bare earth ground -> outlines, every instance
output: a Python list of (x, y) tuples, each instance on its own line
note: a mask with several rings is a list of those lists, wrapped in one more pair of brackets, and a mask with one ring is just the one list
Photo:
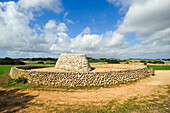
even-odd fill
[[(29, 96), (29, 99), (23, 102), (28, 102), (31, 104), (25, 108), (20, 109), (18, 108), (13, 108), (11, 109), (16, 109), (17, 112), (26, 112), (28, 113), (33, 112), (37, 113), (38, 112), (49, 112), (50, 110), (51, 109), (56, 108), (60, 110), (61, 110), (69, 106), (73, 107), (71, 108), (76, 108), (77, 106), (84, 105), (94, 105), (98, 106), (107, 104), (109, 102), (114, 99), (118, 100), (121, 104), (122, 103), (128, 99), (128, 98), (136, 96), (143, 96), (153, 94), (157, 92), (164, 92), (164, 89), (160, 87), (164, 87), (166, 85), (170, 85), (170, 72), (169, 70), (167, 71), (156, 71), (156, 76), (151, 76), (147, 78), (138, 81), (131, 84), (123, 84), (119, 86), (115, 87), (107, 88), (91, 89), (79, 89), (77, 90), (73, 89), (69, 89), (67, 92), (66, 89), (60, 89), (57, 91), (42, 91), (30, 90), (18, 91), (18, 93), (24, 94), (24, 96)], [(17, 98), (22, 98), (23, 95), (18, 96), (15, 97), (14, 100)], [(1, 88), (0, 88), (1, 91), (3, 89)], [(5, 112), (5, 111), (6, 110), (2, 111)]]
[[(128, 67), (122, 67), (124, 66), (120, 67), (116, 67), (116, 66), (113, 67), (111, 66), (115, 64), (111, 64), (110, 65), (108, 64), (98, 64), (100, 63), (96, 64), (95, 63), (91, 64), (91, 67), (95, 68), (90, 72), (98, 72), (113, 71), (117, 71), (122, 70), (133, 69)], [(68, 72), (73, 70), (66, 70), (60, 69), (53, 67), (48, 67), (50, 68), (44, 68), (32, 69), (30, 69), (34, 71), (38, 71), (53, 72)], [(120, 65), (118, 64), (116, 64), (116, 65)]]
[[(48, 68), (33, 69), (30, 69), (34, 71), (39, 71), (52, 72), (69, 72), (69, 70), (57, 69), (59, 68), (52, 67), (50, 67)], [(127, 69), (120, 69), (106, 68), (96, 68), (90, 72), (99, 72), (112, 71), (125, 70)]]

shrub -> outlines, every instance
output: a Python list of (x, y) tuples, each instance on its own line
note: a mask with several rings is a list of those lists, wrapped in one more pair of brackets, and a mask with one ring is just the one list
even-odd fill
[(143, 63), (147, 62), (144, 60), (139, 61), (142, 63)]
[(14, 62), (16, 62), (13, 64), (18, 65), (25, 65), (26, 63), (19, 60), (15, 60)]
[(147, 65), (147, 62), (144, 62), (144, 65)]
[(5, 58), (1, 58), (0, 61), (0, 65), (25, 65), (25, 63), (17, 59), (12, 59), (7, 57)]
[(119, 64), (121, 63), (117, 60), (108, 60), (106, 61), (110, 64)]
[(40, 61), (36, 63), (40, 64), (44, 64), (44, 62), (42, 61)]
[(23, 77), (20, 77), (14, 81), (17, 83), (27, 84), (25, 83), (27, 83), (27, 79)]
[(150, 60), (146, 63), (154, 63), (154, 61), (150, 61)]
[(155, 61), (154, 64), (164, 64), (164, 62), (159, 60), (160, 61)]

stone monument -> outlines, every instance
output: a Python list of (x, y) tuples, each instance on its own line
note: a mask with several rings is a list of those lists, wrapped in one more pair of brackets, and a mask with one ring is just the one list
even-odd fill
[(57, 62), (56, 63), (55, 68), (57, 68), (66, 70), (81, 71), (90, 71), (92, 70), (90, 64), (89, 64), (87, 59), (85, 55), (83, 54), (72, 54), (62, 53), (59, 57)]

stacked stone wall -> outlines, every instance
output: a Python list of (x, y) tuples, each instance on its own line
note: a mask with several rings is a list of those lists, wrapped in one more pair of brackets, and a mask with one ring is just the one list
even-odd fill
[(118, 83), (133, 81), (141, 79), (146, 77), (149, 76), (148, 70), (146, 66), (140, 66), (140, 68), (127, 70), (117, 71), (98, 72), (51, 72), (33, 71), (28, 69), (35, 68), (39, 67), (37, 68), (52, 67), (50, 66), (31, 66), (33, 67), (27, 66), (21, 66), (17, 67), (12, 67), (10, 72), (10, 76), (14, 79), (18, 78), (19, 77), (24, 77), (28, 79), (28, 83), (37, 85), (54, 86), (61, 87), (66, 86), (70, 87), (77, 86), (91, 86), (108, 85), (112, 85)]
[(91, 68), (85, 55), (83, 54), (68, 54), (64, 53), (60, 55), (58, 61), (56, 62), (56, 66), (54, 67), (67, 70), (80, 71), (90, 71), (91, 69)]

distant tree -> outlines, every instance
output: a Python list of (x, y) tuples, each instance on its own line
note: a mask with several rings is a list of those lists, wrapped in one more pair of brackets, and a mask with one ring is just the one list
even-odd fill
[(14, 59), (7, 57), (5, 58), (0, 59), (0, 65), (25, 65), (25, 63), (17, 59)]

